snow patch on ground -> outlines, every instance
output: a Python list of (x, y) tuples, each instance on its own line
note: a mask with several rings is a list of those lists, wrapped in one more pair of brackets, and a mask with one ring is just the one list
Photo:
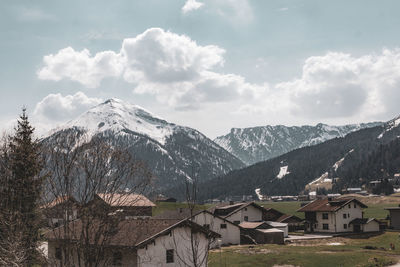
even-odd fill
[(263, 195), (261, 194), (261, 190), (262, 189), (258, 188), (254, 190), (256, 191), (255, 192), (259, 200), (263, 200)]
[(278, 175), (276, 176), (278, 179), (282, 179), (285, 176), (291, 173), (289, 172), (288, 171), (288, 166), (282, 166), (281, 168), (280, 166), (280, 171)]

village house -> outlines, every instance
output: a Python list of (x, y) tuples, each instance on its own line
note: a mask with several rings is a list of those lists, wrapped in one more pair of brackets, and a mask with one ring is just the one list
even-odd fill
[(284, 244), (284, 231), (274, 228), (270, 225), (265, 222), (243, 222), (239, 225), (241, 228), (241, 244)]
[(386, 208), (386, 210), (388, 210), (390, 214), (390, 228), (397, 230), (400, 230), (400, 204), (399, 207), (394, 207)]
[(124, 193), (102, 194), (100, 193), (95, 195), (93, 199), (87, 204), (90, 208), (91, 206), (100, 213), (106, 213), (113, 214), (117, 213), (121, 215), (125, 216), (125, 218), (138, 217), (147, 217), (152, 216), (152, 209), (156, 205), (147, 198), (140, 194)]
[(289, 215), (285, 214), (275, 220), (276, 222), (285, 223), (288, 225), (288, 231), (291, 232), (295, 232), (295, 231), (304, 229), (304, 225), (303, 220), (298, 217), (294, 215)]
[(219, 244), (215, 243), (212, 247), (213, 248), (220, 245), (240, 245), (240, 228), (239, 226), (224, 218), (214, 214), (209, 211), (205, 210), (200, 211), (190, 212), (190, 209), (180, 208), (176, 210), (167, 211), (154, 217), (158, 219), (189, 219), (194, 222), (211, 230), (221, 235), (220, 242)]
[[(139, 267), (162, 266), (193, 266), (194, 259), (199, 266), (207, 266), (208, 250), (216, 242), (220, 235), (189, 220), (170, 220), (148, 219), (129, 219), (119, 222), (116, 232), (103, 243), (100, 245), (105, 249), (101, 258), (101, 264), (108, 266), (130, 266)], [(48, 242), (48, 260), (51, 266), (62, 266), (62, 262), (67, 256), (71, 266), (77, 266), (80, 260), (82, 264), (82, 250), (85, 247), (81, 244), (77, 245), (76, 239), (79, 235), (82, 227), (81, 220), (76, 220), (68, 225), (69, 229), (74, 229), (68, 236), (64, 236), (64, 228), (60, 227), (55, 231), (51, 231), (46, 234)], [(195, 245), (195, 253), (191, 250), (192, 246), (192, 241)], [(96, 229), (92, 229), (91, 234), (96, 235)], [(95, 246), (99, 244), (94, 243), (89, 246)], [(92, 236), (87, 239), (92, 241)]]
[(356, 232), (372, 232), (379, 231), (379, 222), (375, 219), (363, 218), (363, 208), (367, 208), (366, 205), (354, 198), (339, 198), (337, 199), (326, 198), (322, 199), (319, 199), (309, 203), (297, 211), (305, 213), (305, 232), (324, 232), (333, 233)]
[(48, 203), (42, 206), (41, 207), (43, 214), (47, 220), (45, 224), (49, 227), (57, 227), (62, 224), (66, 222), (74, 220), (78, 218), (78, 210), (79, 204), (74, 197), (70, 196), (62, 196), (64, 197), (59, 197)]
[(272, 208), (267, 209), (259, 205), (254, 202), (250, 202), (246, 203), (240, 203), (216, 207), (212, 210), (214, 214), (224, 218), (236, 224), (240, 224), (240, 223), (249, 221), (250, 222), (270, 221), (275, 220), (282, 216), (284, 214)]

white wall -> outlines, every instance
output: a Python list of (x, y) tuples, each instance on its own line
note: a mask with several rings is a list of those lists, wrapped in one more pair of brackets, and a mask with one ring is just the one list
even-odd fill
[(245, 216), (247, 216), (249, 222), (255, 222), (262, 221), (262, 211), (258, 209), (253, 206), (250, 205), (245, 208), (242, 209), (228, 217), (226, 217), (226, 219), (232, 222), (238, 221), (241, 223), (245, 221)]
[[(240, 244), (240, 228), (237, 226), (230, 223), (225, 222), (225, 221), (210, 214), (205, 212), (202, 212), (193, 218), (193, 221), (202, 226), (206, 224), (210, 225), (210, 230), (220, 234), (221, 236), (223, 246), (224, 245), (234, 244), (235, 245)], [(225, 229), (221, 229), (221, 224), (226, 224), (227, 228)], [(219, 246), (216, 242), (213, 244), (213, 248)]]
[[(180, 228), (176, 228), (172, 230), (170, 235), (162, 236), (155, 239), (155, 244), (151, 243), (147, 245), (147, 249), (145, 248), (138, 249), (137, 253), (138, 257), (138, 267), (150, 267), (165, 266), (167, 267), (172, 266), (193, 266), (193, 261), (190, 237), (190, 227), (182, 227)], [(202, 262), (200, 266), (207, 266), (208, 249), (207, 251), (208, 242), (204, 235), (205, 234), (196, 234), (194, 239), (196, 242), (195, 246), (197, 249), (197, 256), (198, 262)], [(166, 263), (166, 250), (173, 249), (174, 251), (174, 263)]]
[[(353, 225), (348, 225), (351, 221), (357, 218), (362, 218), (362, 209), (354, 200), (350, 203), (343, 207), (336, 212), (316, 212), (316, 217), (318, 224), (314, 231), (321, 232), (353, 232)], [(329, 230), (323, 230), (323, 224), (329, 224)], [(323, 213), (328, 213), (328, 219), (323, 219)], [(345, 223), (347, 225), (347, 229), (343, 228)], [(346, 214), (346, 218), (343, 217), (343, 214)]]
[(374, 220), (372, 221), (367, 224), (363, 226), (363, 231), (366, 232), (376, 232), (380, 230), (379, 227), (379, 223), (376, 221)]

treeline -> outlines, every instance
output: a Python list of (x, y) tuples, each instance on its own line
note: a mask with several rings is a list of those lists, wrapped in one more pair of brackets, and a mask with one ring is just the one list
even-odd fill
[[(223, 198), (227, 196), (255, 195), (255, 188), (260, 188), (263, 195), (296, 195), (304, 191), (304, 186), (328, 171), (329, 178), (341, 178), (334, 184), (333, 191), (338, 192), (347, 187), (358, 186), (371, 180), (382, 178), (380, 171), (382, 167), (390, 173), (397, 171), (399, 150), (397, 137), (400, 133), (399, 127), (393, 129), (381, 138), (377, 138), (385, 129), (385, 125), (350, 133), (343, 138), (336, 138), (314, 146), (306, 147), (295, 150), (273, 159), (258, 163), (243, 169), (230, 172), (230, 173), (199, 185), (199, 198), (204, 200), (214, 198)], [(282, 166), (288, 166), (288, 174), (281, 179), (276, 178)], [(338, 168), (337, 173), (333, 165), (343, 157), (346, 157), (342, 166)]]

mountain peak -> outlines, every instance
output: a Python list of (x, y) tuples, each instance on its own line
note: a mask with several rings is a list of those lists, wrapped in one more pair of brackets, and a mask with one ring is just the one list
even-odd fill
[(79, 128), (85, 131), (90, 136), (92, 136), (103, 132), (110, 131), (116, 134), (124, 135), (128, 132), (133, 132), (148, 136), (153, 139), (162, 144), (164, 144), (166, 139), (173, 131), (175, 124), (169, 123), (165, 120), (153, 114), (140, 106), (132, 104), (116, 98), (112, 98), (92, 108), (75, 119), (68, 122), (56, 130), (59, 130), (73, 128)]

